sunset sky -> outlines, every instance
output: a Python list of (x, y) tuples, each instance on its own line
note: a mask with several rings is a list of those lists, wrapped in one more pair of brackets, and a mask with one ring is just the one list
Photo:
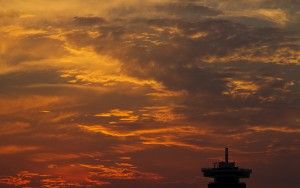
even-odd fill
[(243, 167), (254, 169), (251, 178), (246, 180), (248, 188), (300, 188), (300, 5), (299, 0), (0, 0), (0, 188), (22, 187), (65, 188), (97, 187), (110, 188), (206, 188), (209, 179), (202, 177), (201, 168), (211, 166), (213, 162), (223, 160), (223, 147), (230, 147), (230, 158)]

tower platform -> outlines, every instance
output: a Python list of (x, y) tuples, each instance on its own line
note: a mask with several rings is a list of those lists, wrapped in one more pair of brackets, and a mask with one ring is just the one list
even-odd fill
[(240, 178), (249, 178), (252, 171), (251, 169), (245, 169), (237, 167), (234, 162), (229, 162), (229, 155), (228, 148), (225, 148), (225, 161), (215, 163), (213, 168), (202, 168), (202, 170), (204, 177), (207, 177), (214, 178), (214, 182), (209, 183), (208, 188), (246, 188), (246, 184), (241, 182), (240, 183)]

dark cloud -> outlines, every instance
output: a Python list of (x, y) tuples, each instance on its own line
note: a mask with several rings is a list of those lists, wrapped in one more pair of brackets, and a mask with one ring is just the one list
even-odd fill
[(169, 15), (173, 15), (183, 17), (188, 16), (186, 17), (199, 16), (215, 16), (223, 13), (222, 12), (222, 11), (211, 8), (205, 6), (199, 5), (195, 3), (186, 3), (178, 2), (176, 3), (168, 3), (161, 5), (159, 5), (155, 6), (156, 11), (161, 11), (166, 13)]
[[(297, 38), (294, 33), (281, 28), (267, 27), (253, 27), (232, 21), (220, 19), (207, 19), (196, 22), (191, 22), (180, 19), (138, 19), (131, 21), (125, 25), (118, 22), (110, 24), (118, 26), (99, 27), (99, 31), (104, 34), (95, 39), (80, 37), (76, 37), (77, 33), (73, 33), (71, 40), (74, 44), (94, 47), (100, 53), (105, 53), (120, 58), (123, 63), (123, 71), (131, 75), (143, 78), (153, 78), (164, 84), (168, 89), (178, 91), (183, 90), (189, 92), (183, 104), (187, 108), (180, 108), (176, 109), (179, 113), (183, 113), (192, 122), (205, 122), (212, 126), (220, 127), (221, 131), (228, 129), (228, 126), (239, 131), (243, 131), (243, 127), (260, 124), (272, 126), (275, 118), (279, 125), (296, 123), (296, 113), (289, 112), (282, 114), (288, 105), (295, 111), (299, 111), (296, 106), (299, 102), (298, 94), (299, 88), (298, 65), (288, 63), (297, 61), (296, 55), (291, 53), (298, 51), (299, 46), (293, 42)], [(230, 85), (232, 81), (240, 81), (252, 84), (255, 91), (245, 96), (250, 88), (244, 90), (244, 95), (236, 96), (223, 94), (232, 89)], [(272, 58), (280, 49), (286, 49), (281, 58)], [(232, 53), (237, 53), (237, 59), (229, 60)], [(210, 64), (206, 63), (209, 57), (217, 58)], [(241, 93), (243, 89), (238, 89), (236, 93)], [(254, 62), (250, 57), (257, 58)], [(229, 62), (223, 63), (224, 59)], [(233, 87), (241, 87), (237, 85)]]
[(89, 16), (91, 17), (74, 17), (74, 21), (76, 25), (85, 26), (89, 26), (101, 24), (106, 23), (106, 20), (104, 18), (93, 16)]
[[(261, 54), (272, 55), (278, 49), (284, 47), (297, 50), (298, 46), (287, 44), (283, 45), (281, 44), (291, 42), (292, 38), (286, 38), (284, 32), (274, 28), (253, 29), (243, 25), (221, 20), (208, 20), (203, 22), (193, 23), (178, 22), (174, 27), (178, 27), (180, 33), (176, 34), (172, 33), (147, 33), (152, 30), (147, 26), (142, 26), (139, 30), (143, 28), (146, 33), (142, 36), (134, 38), (128, 38), (128, 35), (139, 36), (139, 33), (134, 31), (137, 26), (128, 29), (122, 28), (120, 30), (109, 30), (103, 28), (104, 34), (95, 40), (82, 38), (78, 39), (75, 32), (73, 39), (79, 40), (76, 44), (92, 45), (101, 53), (110, 53), (124, 60), (124, 70), (136, 76), (138, 75), (154, 77), (169, 86), (174, 87), (181, 85), (180, 89), (190, 89), (203, 86), (195, 82), (206, 84), (208, 80), (213, 82), (219, 80), (219, 82), (225, 84), (224, 78), (229, 77), (231, 72), (228, 72), (226, 76), (222, 73), (208, 73), (215, 70), (203, 70), (202, 64), (206, 57), (213, 56), (222, 57), (242, 48), (249, 48), (253, 50), (250, 55), (257, 56)], [(263, 52), (256, 51), (254, 46), (266, 46)], [(199, 39), (191, 38), (199, 32), (203, 32), (203, 37)], [(159, 21), (160, 28), (169, 27), (171, 25), (163, 26), (163, 22)], [(184, 83), (186, 81), (192, 85), (190, 87)], [(179, 71), (183, 78), (177, 77)], [(215, 75), (215, 78), (211, 78), (208, 74)], [(203, 73), (205, 78), (200, 78)], [(109, 43), (109, 45), (101, 45), (105, 43)], [(213, 84), (207, 84), (215, 88)], [(160, 44), (155, 44), (156, 40)], [(173, 82), (173, 78), (178, 78)], [(265, 33), (271, 33), (266, 36)], [(185, 79), (185, 72), (187, 77)], [(119, 43), (120, 46), (116, 47)]]
[(300, 6), (298, 2), (296, 1), (298, 0), (290, 0), (286, 1), (282, 0), (266, 0), (262, 1), (263, 6), (265, 6), (271, 8), (280, 8), (288, 10), (293, 12), (297, 12), (298, 9), (299, 11)]
[(116, 18), (120, 17), (123, 18), (146, 17), (157, 16), (166, 17), (170, 17), (183, 18), (191, 20), (197, 20), (203, 17), (207, 17), (221, 15), (222, 11), (212, 8), (201, 5), (195, 2), (170, 2), (167, 1), (159, 3), (152, 3), (150, 2), (140, 3), (139, 6), (134, 5), (120, 6), (113, 8), (109, 10), (109, 15)]
[(0, 89), (2, 94), (6, 92), (10, 92), (12, 91), (8, 88), (21, 89), (21, 87), (24, 87), (29, 85), (42, 84), (61, 84), (66, 82), (60, 77), (60, 76), (58, 72), (54, 69), (52, 69), (47, 70), (31, 70), (30, 72), (26, 71), (9, 73), (9, 74), (0, 75), (1, 79), (0, 84), (1, 82), (1, 86)]

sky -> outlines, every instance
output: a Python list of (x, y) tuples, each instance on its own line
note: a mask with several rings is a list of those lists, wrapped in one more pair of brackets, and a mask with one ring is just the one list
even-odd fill
[(88, 187), (119, 188), (205, 188), (210, 180), (202, 177), (201, 168), (211, 166), (214, 162), (222, 160), (224, 147), (230, 147), (230, 160), (245, 168), (252, 168), (253, 172), (250, 179), (245, 180), (249, 188), (276, 188), (299, 187), (300, 148), (300, 4), (298, 0), (112, 0), (25, 0), (0, 0), (0, 188), (20, 187), (33, 188), (37, 187), (50, 188)]

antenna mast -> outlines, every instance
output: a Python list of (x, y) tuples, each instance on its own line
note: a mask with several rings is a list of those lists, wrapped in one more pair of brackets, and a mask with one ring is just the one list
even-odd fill
[(225, 161), (227, 165), (229, 162), (229, 151), (227, 147), (225, 149)]

